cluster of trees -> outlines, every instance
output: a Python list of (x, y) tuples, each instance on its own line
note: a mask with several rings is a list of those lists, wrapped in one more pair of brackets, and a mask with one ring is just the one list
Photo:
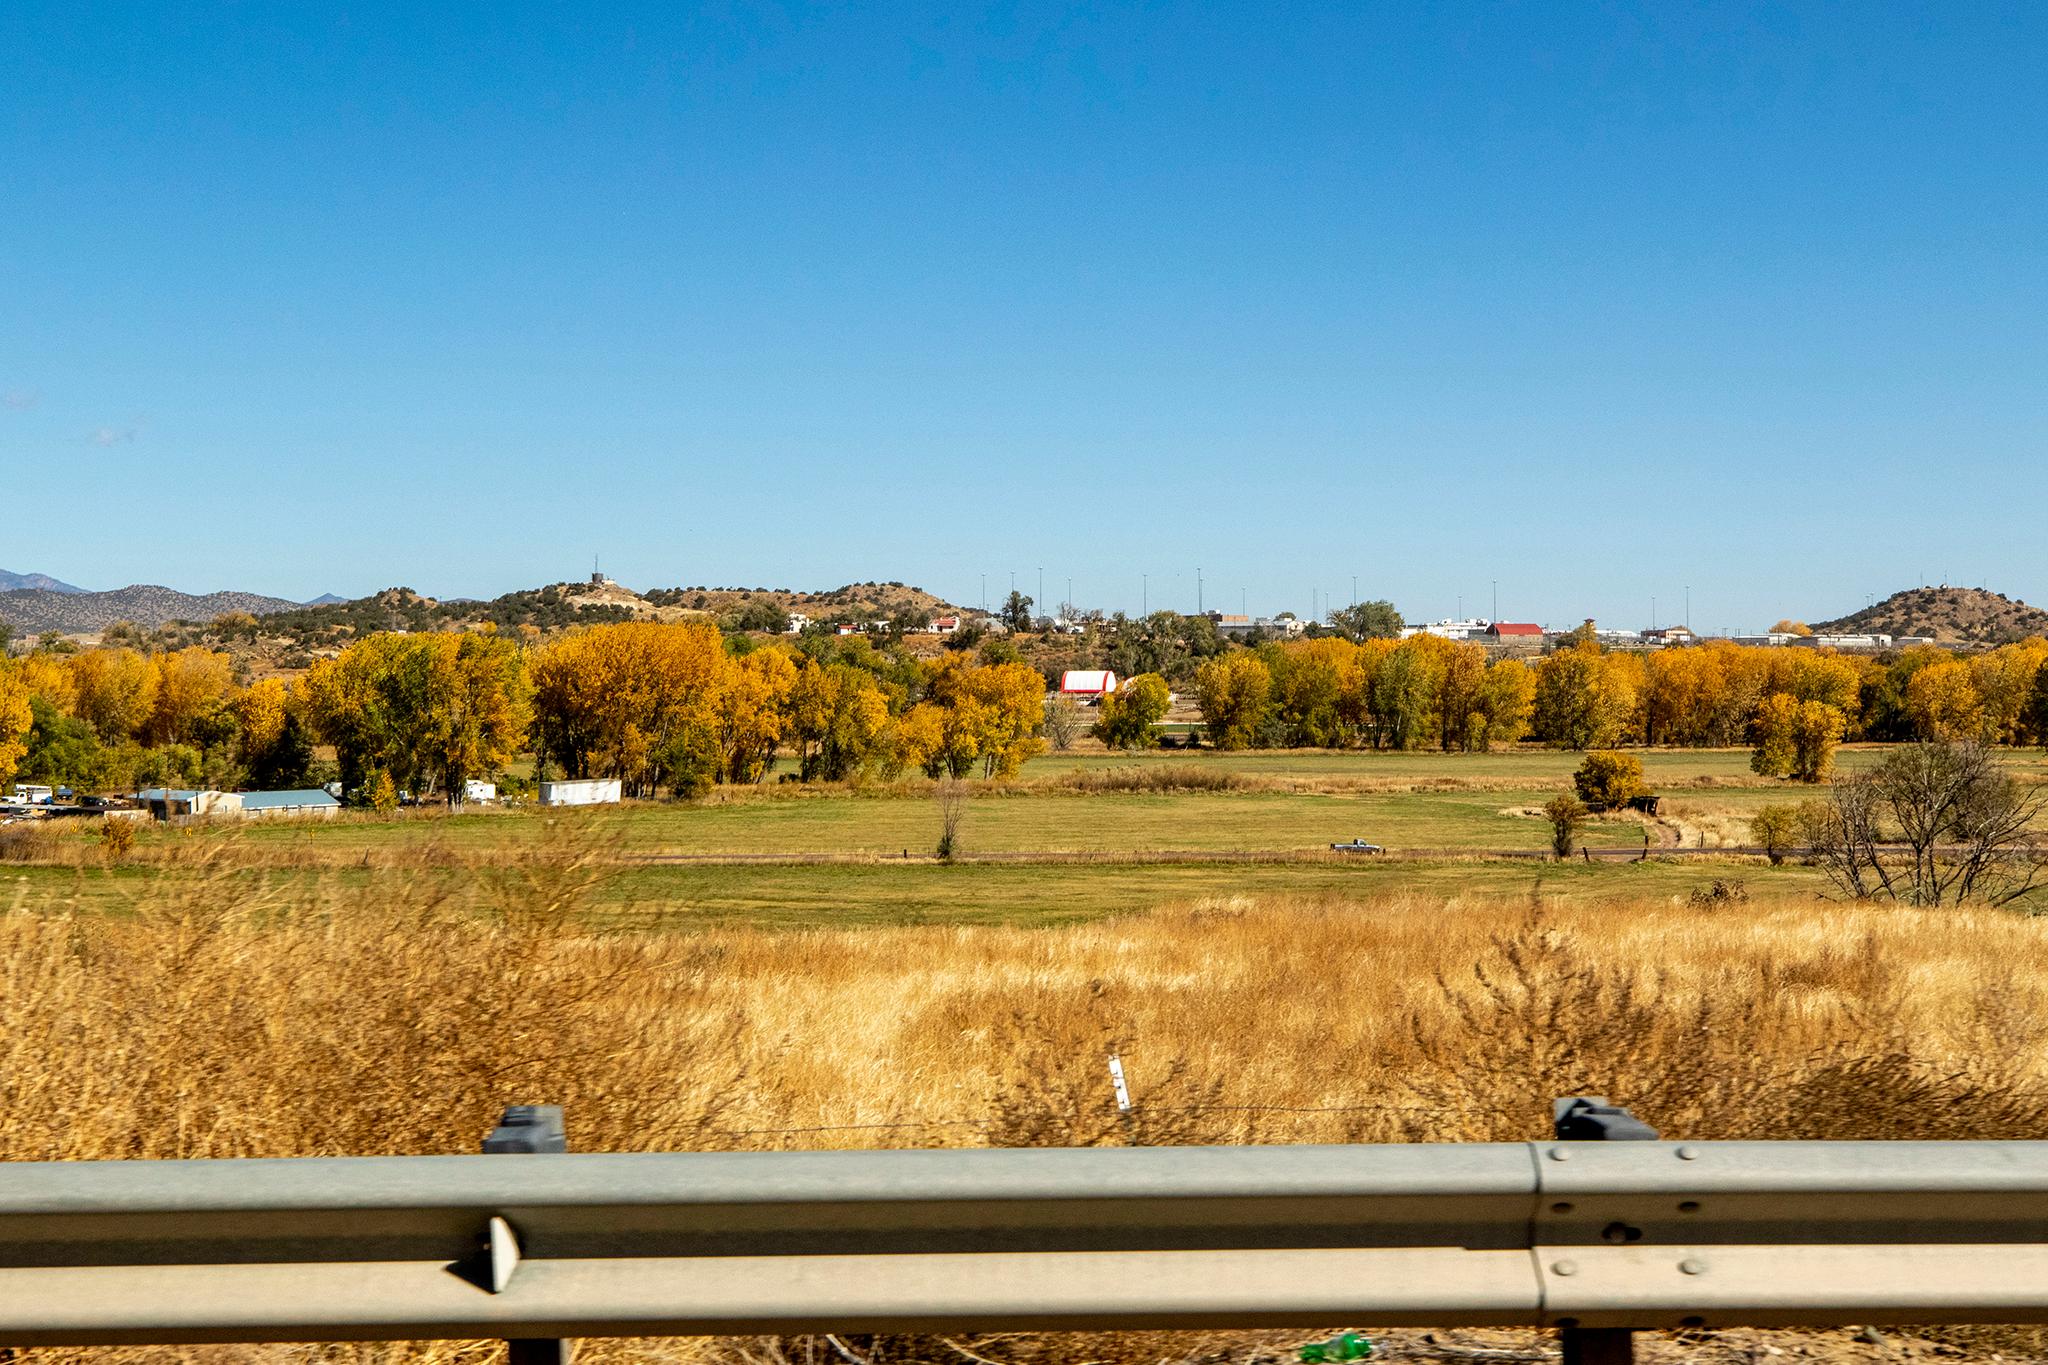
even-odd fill
[(149, 653), (118, 646), (70, 653), (41, 650), (17, 659), (0, 659), (0, 781), (15, 778), (89, 790), (113, 790), (160, 783), (229, 785), (248, 772), (302, 774), (311, 757), (310, 743), (273, 721), (281, 683), (240, 686), (229, 656), (198, 646)]
[(1407, 640), (1324, 638), (1291, 643), (1268, 643), (1204, 662), (1194, 673), (1194, 689), (1209, 737), (1219, 747), (1366, 747), (1404, 749), (1432, 747), (1479, 751), (1520, 740), (1528, 730), (1538, 677), (1521, 661), (1492, 659), (1484, 647), (1420, 635)]
[(702, 624), (630, 623), (581, 631), (544, 646), (532, 655), (534, 749), (542, 761), (573, 777), (618, 777), (632, 793), (699, 792), (716, 783), (760, 782), (772, 769), (779, 747), (795, 752), (799, 780), (839, 781), (875, 774), (889, 778), (914, 769), (932, 776), (1011, 775), (1044, 745), (1038, 734), (1045, 685), (1037, 671), (1014, 661), (979, 662), (956, 655), (922, 661), (876, 650), (864, 636), (841, 640), (807, 637), (794, 647), (779, 642), (751, 648)]
[(1869, 770), (1837, 783), (1828, 799), (1761, 808), (1751, 822), (1753, 836), (1774, 865), (1796, 852), (1823, 871), (1839, 892), (1857, 900), (1891, 900), (1919, 906), (1961, 905), (1974, 901), (2004, 906), (2031, 899), (2048, 878), (2048, 851), (2038, 830), (2048, 806), (2048, 792), (2013, 775), (1979, 740), (1935, 740), (1894, 749)]
[(1717, 642), (1641, 655), (1608, 652), (1586, 639), (1539, 661), (1532, 733), (1545, 742), (1575, 749), (1635, 743), (1693, 746), (1753, 746), (1753, 767), (1761, 773), (1817, 783), (1828, 775), (1835, 747), (1844, 740), (2048, 744), (2048, 642), (2032, 639), (1966, 658), (1924, 646), (1884, 657), (1853, 657), (1823, 650), (1748, 648)]
[(800, 781), (833, 781), (917, 771), (936, 776), (1010, 776), (1042, 749), (1044, 678), (1002, 648), (921, 661), (858, 638), (761, 643), (702, 624), (619, 622), (592, 626), (538, 645), (490, 630), (371, 634), (311, 667), (294, 686), (274, 678), (238, 685), (229, 656), (198, 648), (147, 654), (125, 647), (0, 660), (0, 780), (19, 776), (97, 791), (150, 783), (301, 786), (313, 778), (315, 745), (333, 746), (337, 778), (354, 798), (381, 805), (404, 793), (459, 797), (467, 780), (497, 774), (518, 754), (532, 750), (542, 770), (572, 777), (616, 777), (635, 795), (700, 792), (714, 784), (762, 782), (782, 752), (794, 752)]
[(2048, 642), (2033, 639), (1966, 658), (1925, 646), (1885, 657), (1853, 657), (1825, 650), (1743, 647), (1722, 643), (1644, 653), (1606, 650), (1589, 634), (1537, 660), (1494, 659), (1484, 647), (1419, 636), (1405, 640), (1324, 638), (1285, 644), (1267, 643), (1205, 659), (1193, 669), (1193, 687), (1211, 741), (1224, 749), (1268, 746), (1475, 750), (1528, 738), (1569, 750), (1598, 750), (1627, 744), (1751, 747), (1758, 772), (1813, 782), (1827, 777), (1836, 745), (1847, 739), (2048, 744)]

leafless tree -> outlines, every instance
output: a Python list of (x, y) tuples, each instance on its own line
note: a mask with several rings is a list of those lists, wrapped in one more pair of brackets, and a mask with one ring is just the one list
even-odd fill
[(1070, 697), (1055, 695), (1048, 698), (1044, 707), (1042, 733), (1052, 748), (1063, 752), (1069, 750), (1082, 731), (1083, 721), (1078, 707)]
[(941, 832), (936, 855), (943, 861), (951, 861), (959, 849), (959, 834), (971, 794), (970, 784), (964, 779), (948, 775), (940, 778), (935, 787), (935, 798), (940, 818)]
[(1806, 818), (1813, 856), (1837, 888), (1856, 899), (1890, 899), (1921, 907), (1966, 903), (2009, 904), (2033, 892), (2048, 871), (2048, 849), (2035, 823), (2048, 807), (2048, 789), (2023, 782), (2001, 767), (1986, 746), (1972, 742), (1921, 743), (1889, 753), (1872, 771), (1837, 782), (1832, 802), (1821, 805)]

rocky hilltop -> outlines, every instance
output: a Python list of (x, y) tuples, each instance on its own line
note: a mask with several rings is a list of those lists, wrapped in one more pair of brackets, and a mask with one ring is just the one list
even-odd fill
[(208, 621), (225, 614), (239, 612), (258, 616), (297, 609), (298, 603), (246, 592), (224, 591), (192, 596), (160, 585), (135, 585), (107, 592), (60, 591), (36, 587), (0, 593), (0, 618), (20, 635), (55, 631), (69, 634), (96, 633), (117, 622), (127, 621), (152, 630), (172, 621)]
[(1903, 590), (1861, 611), (1812, 625), (1820, 633), (1883, 633), (1895, 636), (1926, 636), (1947, 643), (1998, 644), (2036, 636), (2048, 636), (2048, 612), (1997, 592), (1941, 585)]

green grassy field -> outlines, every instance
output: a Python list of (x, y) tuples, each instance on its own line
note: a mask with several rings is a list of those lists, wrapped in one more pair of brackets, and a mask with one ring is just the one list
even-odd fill
[[(252, 887), (317, 883), (340, 901), (373, 893), (379, 876), (476, 877), (498, 863), (531, 856), (567, 832), (599, 828), (613, 869), (596, 896), (607, 920), (677, 926), (748, 923), (785, 927), (875, 923), (1056, 923), (1204, 898), (1271, 892), (1326, 894), (1407, 889), (1460, 893), (1683, 896), (1718, 877), (1740, 877), (1756, 892), (1818, 893), (1813, 871), (1710, 858), (1559, 864), (1476, 855), (1546, 848), (1549, 826), (1530, 811), (1568, 785), (1578, 754), (1529, 751), (1489, 755), (1276, 753), (1064, 754), (1033, 762), (1021, 783), (977, 789), (960, 835), (970, 861), (948, 867), (930, 861), (940, 818), (926, 782), (815, 790), (777, 783), (688, 803), (633, 803), (597, 811), (490, 810), (177, 829), (146, 828), (136, 865), (96, 867), (85, 826), (68, 834), (78, 868), (0, 867), (0, 906), (130, 909), (147, 904), (176, 875), (148, 865), (193, 841), (224, 840)], [(1650, 781), (1666, 794), (1660, 822), (1623, 814), (1592, 822), (1584, 842), (1598, 851), (1747, 843), (1747, 819), (1762, 804), (1813, 797), (1813, 791), (1755, 778), (1742, 751), (1652, 751), (1643, 755)], [(1231, 775), (1228, 790), (1079, 792), (1072, 786), (1118, 768), (1154, 774), (1170, 768)], [(1327, 844), (1356, 837), (1387, 846), (1389, 859), (1327, 857)], [(1870, 751), (1848, 750), (1845, 767), (1871, 762)], [(2015, 762), (2040, 772), (2038, 755), (2016, 755)]]
[[(886, 924), (1063, 924), (1178, 904), (1274, 893), (1351, 896), (1404, 890), (1454, 896), (1529, 895), (1574, 900), (1650, 896), (1681, 900), (1718, 879), (1739, 879), (1752, 895), (1820, 893), (1819, 876), (1796, 865), (1772, 869), (1758, 860), (1652, 860), (1641, 863), (1560, 863), (1450, 860), (1390, 861), (1363, 859), (1356, 862), (1067, 863), (1011, 864), (848, 863), (805, 865), (688, 864), (620, 867), (594, 894), (601, 925), (670, 929), (740, 925), (785, 929), (836, 928)], [(0, 908), (121, 914), (145, 912), (177, 874), (132, 867), (115, 869), (10, 868), (0, 872)], [(272, 893), (301, 894), (317, 888), (322, 900), (339, 908), (378, 895), (384, 877), (462, 877), (447, 869), (410, 873), (346, 868), (245, 872), (252, 900)]]

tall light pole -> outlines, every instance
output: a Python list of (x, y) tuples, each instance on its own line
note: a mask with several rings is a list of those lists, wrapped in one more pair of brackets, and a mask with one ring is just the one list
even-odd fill
[(1685, 589), (1685, 602), (1684, 625), (1689, 634), (1690, 629), (1689, 625), (1690, 615), (1690, 588), (1688, 584)]
[(981, 574), (981, 608), (984, 614), (986, 614), (987, 595), (986, 582), (986, 573)]
[(1355, 606), (1358, 601), (1357, 577), (1354, 573), (1351, 578), (1351, 593), (1350, 604)]
[(1038, 576), (1038, 596), (1036, 604), (1042, 611), (1045, 606), (1044, 602), (1043, 567), (1042, 565), (1037, 568)]
[(1204, 602), (1202, 570), (1200, 566), (1197, 566), (1198, 594), (1198, 615), (1203, 613), (1205, 604)]
[(1141, 616), (1149, 616), (1149, 574), (1142, 574), (1141, 579)]
[(1498, 622), (1498, 582), (1495, 578), (1492, 582), (1492, 602), (1490, 624)]

